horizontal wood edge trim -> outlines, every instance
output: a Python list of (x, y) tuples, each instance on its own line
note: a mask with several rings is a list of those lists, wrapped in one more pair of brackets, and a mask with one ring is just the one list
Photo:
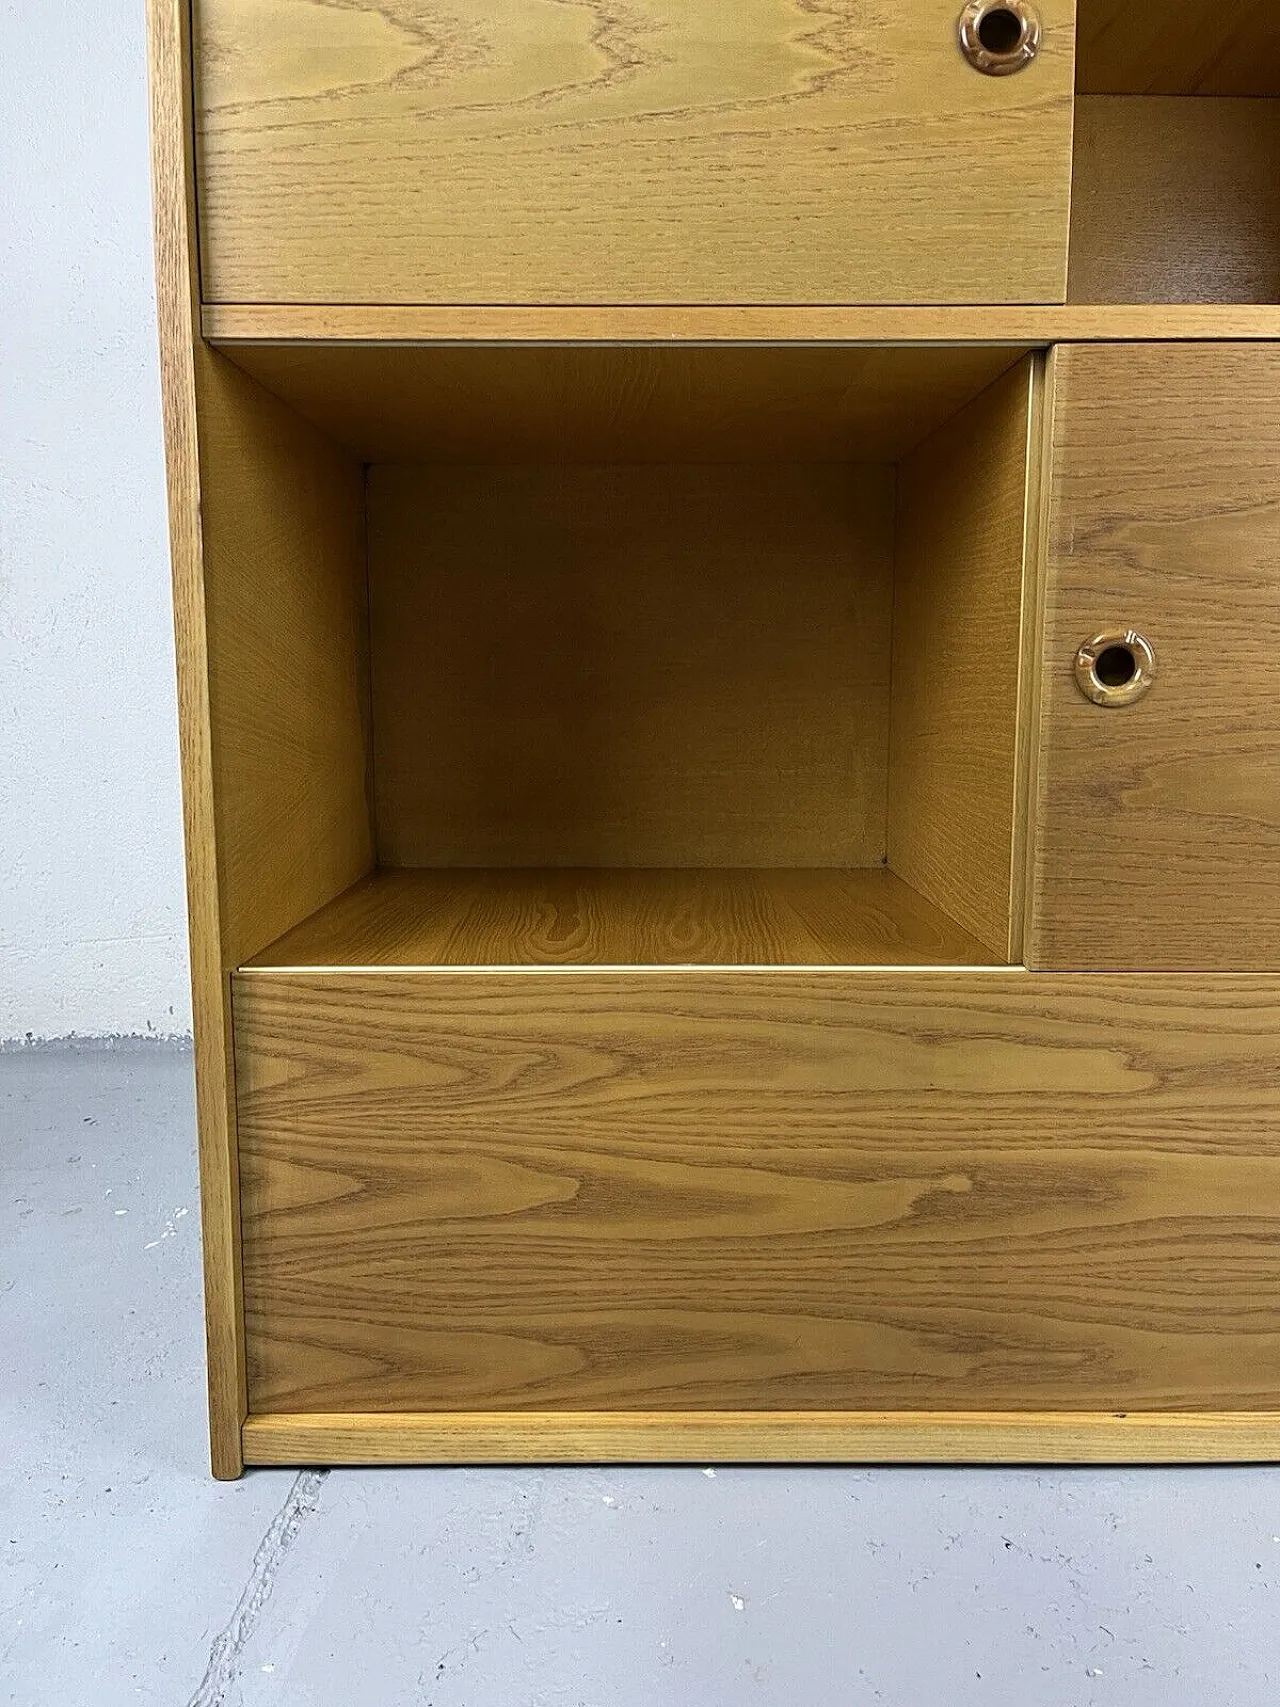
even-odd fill
[[(908, 963), (893, 965), (824, 962), (672, 963), (653, 962), (532, 964), (496, 962), (492, 964), (329, 963), (273, 964), (262, 955), (234, 971), (233, 980), (267, 977), (302, 979), (349, 976), (359, 978), (404, 975), (437, 978), (450, 975), (477, 976), (525, 976), (554, 977), (595, 975), (637, 977), (669, 975), (682, 978), (727, 975), (854, 975), (860, 977), (919, 975), (938, 977), (987, 976), (996, 973), (1030, 976), (1025, 966), (994, 963), (987, 965), (924, 964)], [(1056, 973), (1035, 976), (1070, 976)]]
[(1280, 1461), (1280, 1411), (1272, 1413), (871, 1413), (640, 1412), (628, 1413), (304, 1413), (248, 1416), (243, 1429), (243, 1452), (248, 1464), (433, 1464), (739, 1462), (1167, 1463)]
[(1280, 995), (1280, 972), (1225, 969), (1186, 973), (1157, 970), (1092, 971), (1075, 968), (1030, 971), (1025, 965), (995, 963), (970, 966), (919, 964), (890, 965), (767, 963), (733, 964), (726, 963), (656, 964), (647, 963), (483, 964), (472, 965), (379, 963), (370, 965), (340, 963), (274, 965), (256, 961), (237, 968), (232, 975), (233, 988), (245, 980), (275, 979), (308, 984), (318, 979), (353, 979), (542, 978), (662, 978), (715, 981), (720, 979), (810, 977), (886, 981), (919, 978), (952, 981), (958, 988), (971, 978), (978, 981), (1033, 980), (1043, 987), (1071, 983), (1103, 993), (1125, 988), (1142, 995), (1162, 987), (1212, 990), (1233, 987)]
[(350, 343), (481, 342), (713, 342), (960, 343), (1032, 345), (1062, 342), (1280, 338), (1280, 306), (1248, 305), (817, 308), (693, 307), (683, 308), (433, 307), (206, 304), (202, 316), (203, 336), (216, 344), (298, 342)]

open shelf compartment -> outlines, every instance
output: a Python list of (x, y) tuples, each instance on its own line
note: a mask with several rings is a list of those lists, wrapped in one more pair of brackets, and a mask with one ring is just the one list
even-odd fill
[(1271, 0), (1178, 0), (1143, 6), (1125, 0), (1079, 0), (1069, 282), (1068, 301), (1080, 304), (1280, 304), (1280, 8)]
[(354, 348), (263, 345), (209, 358), (216, 401), (202, 454), (221, 463), (205, 486), (205, 556), (220, 854), (229, 967), (1007, 965), (1020, 960), (1030, 490), (1038, 460), (1039, 356), (1013, 348)]

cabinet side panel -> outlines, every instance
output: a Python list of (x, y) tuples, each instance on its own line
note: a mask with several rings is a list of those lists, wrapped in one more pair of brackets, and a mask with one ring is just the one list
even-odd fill
[(1038, 393), (1037, 359), (1029, 356), (921, 445), (899, 466), (888, 811), (890, 867), (1004, 959), (1012, 957), (1018, 821), (1022, 797), (1018, 744), (1023, 577), (1028, 554), (1028, 493), (1034, 398)]
[(235, 980), (251, 1411), (423, 1411), (1273, 1411), (1280, 1407), (1280, 979), (1034, 976), (1011, 970), (979, 973), (329, 974), (246, 972)]
[(175, 628), (195, 1046), (212, 1469), (219, 1478), (235, 1477), (242, 1470), (241, 1429), (246, 1410), (237, 1156), (234, 1123), (229, 984), (224, 972), (215, 829), (213, 762), (210, 735), (208, 664), (202, 569), (201, 501), (195, 374), (194, 216), (191, 198), (189, 85), (186, 0), (148, 0), (148, 30), (158, 311)]
[(197, 369), (212, 745), (225, 965), (234, 968), (366, 873), (374, 858), (370, 801), (367, 610), (362, 467), (355, 457), (307, 423), (222, 356), (205, 348)]

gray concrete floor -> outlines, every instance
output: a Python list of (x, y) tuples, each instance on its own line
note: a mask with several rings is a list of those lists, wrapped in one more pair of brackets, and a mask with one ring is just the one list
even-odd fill
[(840, 1707), (872, 1702), (897, 1707), (1275, 1707), (1280, 1687), (1280, 1471), (1249, 1469), (1118, 1471), (689, 1468), (255, 1472), (230, 1485), (206, 1476), (191, 1070), (187, 1053), (146, 1048), (25, 1052), (0, 1056), (0, 1315), (5, 1371), (0, 1427), (0, 1701), (36, 1707), (153, 1703), (177, 1707)]

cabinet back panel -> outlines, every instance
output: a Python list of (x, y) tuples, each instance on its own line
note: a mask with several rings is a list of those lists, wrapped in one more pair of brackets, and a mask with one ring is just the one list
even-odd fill
[(1256, 96), (1280, 93), (1280, 8), (1271, 0), (1129, 0), (1077, 0), (1077, 90), (1082, 93)]
[(1074, 66), (1073, 0), (1039, 0), (1045, 46), (1018, 77), (984, 77), (967, 64), (956, 43), (959, 0), (886, 0), (823, 6), (788, 0), (632, 0), (625, 6), (522, 0), (199, 0), (196, 50), (205, 295), (219, 302), (547, 303), (1060, 301), (1064, 292)]
[(368, 490), (375, 769), (379, 860), (394, 866), (870, 866), (885, 859), (894, 476), (891, 467), (815, 464), (763, 466), (372, 468)]
[(1280, 303), (1280, 100), (1101, 95), (1079, 97), (1071, 224), (1070, 301), (1082, 303)]

